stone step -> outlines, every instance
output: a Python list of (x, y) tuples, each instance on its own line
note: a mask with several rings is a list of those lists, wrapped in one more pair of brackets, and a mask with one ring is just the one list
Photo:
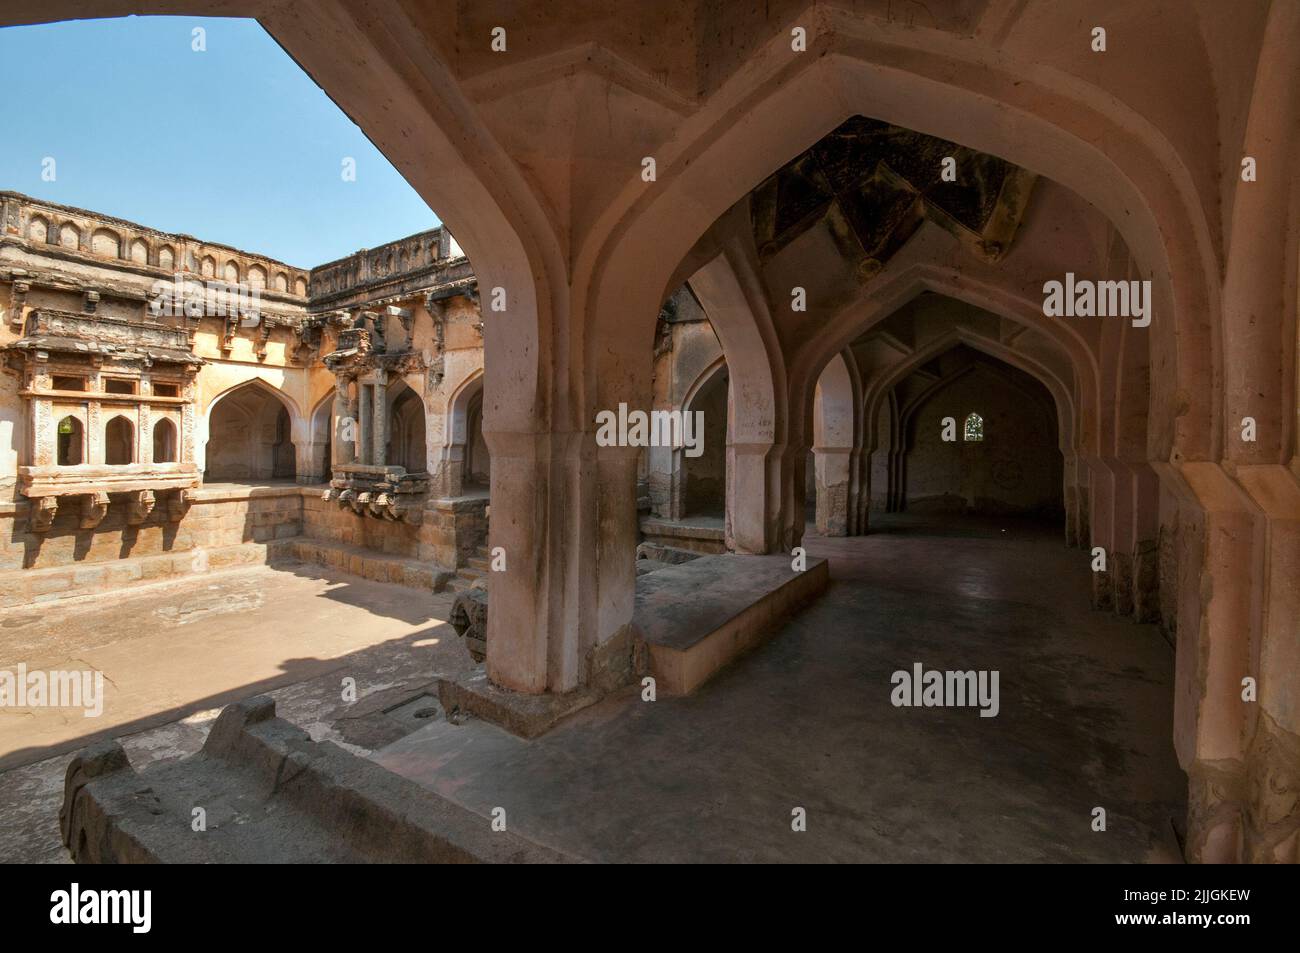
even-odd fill
[(707, 554), (721, 554), (726, 552), (724, 520), (716, 518), (700, 517), (674, 521), (656, 517), (643, 517), (640, 521), (640, 528), (645, 541), (662, 545), (686, 549)]
[(445, 590), (449, 581), (454, 578), (452, 574), (430, 563), (397, 555), (384, 553), (335, 541), (308, 537), (297, 537), (289, 540), (291, 557), (300, 561), (329, 567), (368, 579), (396, 584), (426, 591), (440, 592)]
[(670, 694), (689, 694), (736, 658), (762, 643), (784, 620), (824, 590), (830, 578), (826, 559), (810, 558), (803, 572), (794, 572), (788, 555), (748, 556), (728, 555), (706, 556), (637, 577), (632, 626), (647, 649), (650, 671), (656, 679), (658, 690)]
[(94, 563), (80, 563), (37, 569), (22, 569), (0, 572), (0, 609), (39, 604), (124, 590), (209, 572), (265, 564), (292, 557), (292, 547), (295, 537), (267, 542), (251, 542), (215, 547), (201, 547)]

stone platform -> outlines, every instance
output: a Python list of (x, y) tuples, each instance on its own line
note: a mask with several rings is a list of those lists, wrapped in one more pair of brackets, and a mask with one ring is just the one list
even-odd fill
[(826, 559), (810, 558), (805, 571), (795, 572), (787, 555), (743, 556), (730, 554), (704, 557), (651, 572), (637, 579), (633, 624), (634, 632), (647, 648), (651, 674), (656, 678), (658, 690), (681, 695), (694, 691), (727, 664), (761, 643), (781, 622), (824, 590), (830, 578)]
[[(493, 831), (491, 818), (479, 815), (330, 742), (312, 742), (304, 731), (276, 717), (274, 701), (261, 695), (225, 708), (198, 755), (135, 772), (117, 741), (104, 742), (83, 751), (68, 766), (60, 825), (63, 841), (77, 862), (407, 863), (562, 862), (569, 858), (503, 830)], [(202, 808), (204, 829), (195, 831), (194, 809)]]

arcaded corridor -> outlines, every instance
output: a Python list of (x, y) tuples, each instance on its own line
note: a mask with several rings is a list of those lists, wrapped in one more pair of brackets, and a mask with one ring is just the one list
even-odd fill
[[(331, 835), (314, 859), (443, 861), (450, 829), (463, 859), (534, 858), (536, 843), (468, 847), (501, 809), (518, 837), (591, 858), (1140, 859), (1267, 863), (1300, 861), (1300, 335), (1300, 186), (1290, 163), (1300, 144), (1300, 4), (1035, 0), (900, 5), (892, 0), (774, 0), (740, 12), (706, 0), (578, 5), (521, 18), (515, 3), (447, 4), (408, 0), (210, 3), (159, 0), (148, 9), (252, 16), (424, 201), (441, 224), (310, 267), (25, 193), (0, 191), (0, 346), (11, 374), (0, 398), (0, 468), (2, 604), (21, 609), (245, 565), (308, 564), (449, 599), (463, 670), (429, 672), (438, 717), (342, 766), (329, 745), (294, 749), (331, 791), (358, 777), (354, 831), (308, 816)], [(136, 775), (120, 750), (97, 750), (68, 774), (82, 828), (63, 831), (75, 859), (111, 862)], [(236, 753), (296, 736), (263, 700), (228, 707), (229, 779), (273, 762)], [(0, 24), (140, 13), (136, 0), (15, 0)], [(177, 862), (241, 859), (173, 835), (181, 821), (160, 809), (132, 855)], [(428, 792), (426, 838), (398, 857), (375, 820)], [(998, 685), (987, 711), (956, 697), (966, 675)]]
[[(459, 726), (438, 720), (373, 755), (381, 764), (483, 814), (508, 803), (512, 827), (532, 839), (590, 859), (651, 861), (1180, 862), (1172, 821), (1183, 814), (1184, 785), (1169, 738), (1174, 652), (1155, 628), (1086, 609), (1089, 579), (1056, 535), (1028, 522), (957, 518), (888, 517), (879, 533), (860, 538), (805, 537), (811, 553), (831, 558), (832, 586), (810, 608), (692, 697), (643, 702), (635, 689), (610, 698), (530, 743), (480, 720)], [(976, 708), (903, 708), (890, 704), (891, 674), (917, 662), (936, 669), (1000, 669), (1000, 714), (981, 719)], [(807, 832), (791, 832), (791, 811), (806, 808)], [(1096, 806), (1107, 809), (1107, 831), (1091, 830)]]

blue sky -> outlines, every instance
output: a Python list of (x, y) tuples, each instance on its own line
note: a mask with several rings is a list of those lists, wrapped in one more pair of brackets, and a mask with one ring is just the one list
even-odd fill
[[(176, 17), (133, 17), (0, 29), (0, 89), (4, 89), (10, 120), (0, 153), (0, 188), (120, 217), (165, 231), (179, 232), (270, 256), (300, 267), (311, 267), (439, 224), (436, 216), (362, 133), (254, 20)], [(206, 30), (206, 52), (192, 50), (193, 28)], [(356, 159), (356, 181), (343, 181), (343, 158)], [(55, 182), (41, 179), (44, 158), (55, 158)]]

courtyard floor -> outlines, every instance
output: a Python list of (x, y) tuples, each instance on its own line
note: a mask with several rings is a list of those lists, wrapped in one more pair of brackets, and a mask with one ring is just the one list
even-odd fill
[[(222, 706), (238, 698), (267, 693), (277, 700), (277, 713), (307, 730), (316, 740), (330, 739), (364, 755), (411, 729), (382, 712), (431, 684), (439, 674), (457, 674), (473, 666), (446, 620), (453, 597), (357, 578), (314, 565), (289, 568), (256, 567), (148, 587), (115, 597), (78, 600), (37, 610), (29, 607), (0, 612), (0, 669), (12, 670), (23, 661), (29, 670), (98, 669), (105, 673), (104, 713), (94, 719), (70, 709), (0, 710), (0, 862), (66, 862), (57, 827), (65, 773), (73, 753), (97, 737), (118, 736), (136, 767), (197, 752)], [(355, 679), (356, 703), (343, 700), (343, 679)]]
[[(530, 743), (481, 721), (403, 720), (387, 712), (471, 663), (445, 620), (452, 599), (306, 567), (242, 570), (81, 603), (0, 613), (0, 668), (99, 668), (105, 672), (107, 704), (97, 720), (66, 711), (0, 712), (0, 825), (0, 860), (61, 862), (57, 817), (66, 763), (93, 733), (119, 735), (136, 766), (197, 751), (220, 706), (234, 698), (269, 692), (281, 716), (483, 813), (504, 806), (511, 831), (595, 860), (842, 861), (1178, 861), (1171, 819), (1181, 815), (1185, 787), (1170, 745), (1173, 652), (1157, 630), (1088, 610), (1087, 559), (1051, 534), (1018, 522), (892, 519), (863, 539), (805, 539), (810, 554), (831, 559), (829, 590), (765, 644), (689, 697), (643, 701), (636, 687), (607, 699)], [(894, 708), (890, 675), (920, 662), (926, 669), (999, 671), (1001, 710), (983, 719), (976, 708)], [(344, 702), (340, 683), (356, 678), (358, 703)], [(1091, 830), (1096, 806), (1106, 809), (1106, 831)], [(796, 808), (806, 812), (806, 831), (791, 830)]]

